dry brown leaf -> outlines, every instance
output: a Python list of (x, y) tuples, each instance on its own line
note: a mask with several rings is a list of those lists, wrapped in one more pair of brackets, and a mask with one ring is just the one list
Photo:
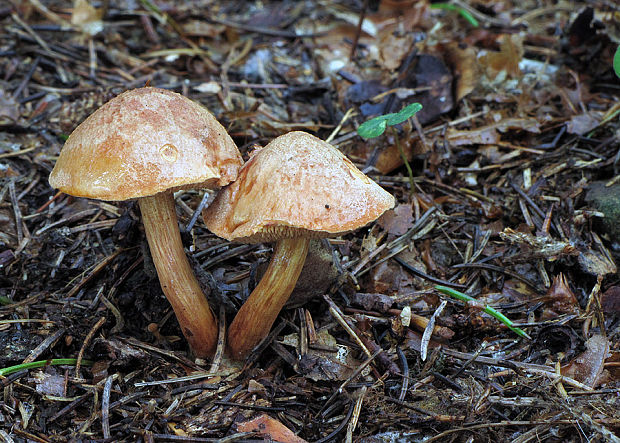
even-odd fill
[(36, 391), (40, 394), (45, 395), (58, 396), (60, 397), (64, 395), (65, 391), (65, 377), (60, 375), (48, 374), (40, 371), (36, 373), (35, 372), (34, 377), (36, 385)]
[(448, 128), (446, 136), (447, 140), (454, 146), (458, 146), (478, 144), (483, 144), (485, 145), (497, 143), (501, 140), (499, 134), (494, 126), (485, 126), (472, 130), (458, 130), (454, 128)]
[(578, 301), (569, 286), (565, 276), (561, 273), (555, 277), (551, 286), (547, 292), (545, 299), (546, 308), (543, 312), (543, 319), (548, 319), (555, 318), (561, 314), (573, 314), (578, 313), (579, 309)]
[(7, 93), (4, 89), (0, 89), (0, 124), (11, 123), (15, 123), (20, 115), (19, 104), (11, 94)]
[(573, 134), (583, 135), (595, 128), (599, 125), (602, 119), (602, 112), (592, 111), (573, 116), (566, 124), (567, 132)]
[(604, 367), (604, 362), (609, 353), (609, 340), (601, 335), (594, 335), (585, 343), (586, 347), (585, 351), (574, 359), (569, 363), (561, 368), (562, 375), (567, 376), (583, 383), (591, 387), (596, 387), (598, 383)]
[(458, 42), (451, 42), (445, 46), (446, 53), (446, 57), (452, 68), (455, 74), (456, 80), (456, 94), (455, 101), (459, 101), (473, 91), (479, 83), (480, 74), (481, 74), (480, 64), (478, 63), (476, 51), (471, 47), (461, 48)]
[(376, 311), (381, 313), (385, 313), (390, 309), (394, 302), (392, 298), (386, 295), (377, 293), (355, 293), (351, 298), (352, 304), (360, 306), (364, 309), (370, 311)]
[(495, 79), (501, 71), (505, 71), (509, 77), (519, 77), (521, 73), (519, 65), (524, 53), (522, 37), (516, 34), (504, 35), (500, 38), (500, 52), (490, 52), (480, 57), (480, 61), (486, 68), (488, 78)]
[[(422, 343), (422, 334), (416, 331), (410, 330), (412, 329), (407, 329), (406, 334), (405, 343), (405, 347), (419, 352), (421, 351)], [(433, 339), (436, 337), (432, 337), (428, 344), (428, 349), (432, 349), (441, 345)]]
[(412, 227), (414, 222), (411, 205), (409, 204), (399, 204), (392, 210), (388, 211), (378, 220), (378, 224), (389, 233), (395, 235), (403, 235)]
[(577, 250), (574, 245), (569, 242), (556, 240), (549, 236), (540, 235), (536, 236), (529, 233), (516, 231), (510, 228), (505, 228), (503, 232), (498, 233), (503, 240), (520, 244), (526, 247), (528, 253), (537, 258), (544, 258), (550, 261), (556, 260), (559, 257), (565, 255), (576, 255), (581, 253)]
[(531, 133), (541, 133), (540, 125), (539, 121), (533, 118), (521, 118), (515, 117), (513, 118), (503, 118), (492, 126), (496, 127), (500, 132), (505, 132), (509, 130), (522, 130), (527, 131)]
[[(345, 380), (352, 375), (355, 369), (360, 365), (360, 361), (353, 357), (351, 349), (343, 345), (339, 345), (334, 337), (326, 330), (319, 330), (316, 335), (316, 341), (298, 363), (299, 368), (298, 371), (306, 377), (315, 381), (324, 381)], [(298, 348), (299, 344), (299, 334), (295, 333), (285, 336), (282, 341), (282, 344)]]
[(262, 414), (249, 421), (241, 423), (237, 423), (237, 432), (257, 432), (263, 437), (271, 441), (297, 443), (306, 443), (306, 440), (299, 437), (279, 421), (265, 414)]
[(75, 0), (71, 20), (71, 24), (80, 28), (84, 32), (91, 35), (95, 35), (103, 29), (103, 23), (101, 20), (103, 16), (103, 9), (97, 9), (90, 5), (87, 0)]
[(191, 36), (207, 37), (214, 38), (223, 33), (226, 29), (225, 25), (213, 24), (209, 23), (205, 21), (199, 20), (189, 20), (181, 26), (186, 35)]
[(392, 32), (383, 34), (379, 42), (379, 52), (377, 60), (380, 64), (389, 70), (394, 71), (401, 65), (402, 61), (407, 55), (411, 49), (414, 38), (413, 34), (406, 34), (401, 36), (395, 35)]
[(600, 303), (604, 313), (608, 315), (612, 315), (620, 313), (620, 286), (611, 286), (602, 294)]
[(617, 268), (614, 262), (599, 252), (589, 248), (579, 250), (578, 261), (583, 271), (596, 276), (603, 276), (609, 274), (614, 274), (617, 272)]

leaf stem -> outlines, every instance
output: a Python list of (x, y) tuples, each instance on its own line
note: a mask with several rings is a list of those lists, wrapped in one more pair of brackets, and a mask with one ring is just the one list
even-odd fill
[(414, 182), (413, 173), (410, 165), (402, 147), (399, 139), (397, 131), (394, 127), (390, 127), (394, 137), (396, 145), (406, 168), (408, 173), (410, 185), (410, 192), (413, 192), (414, 188)]

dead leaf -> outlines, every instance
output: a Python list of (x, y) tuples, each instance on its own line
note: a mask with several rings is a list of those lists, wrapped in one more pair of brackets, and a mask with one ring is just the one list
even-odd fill
[(602, 112), (591, 111), (585, 113), (574, 116), (567, 122), (566, 127), (568, 133), (572, 134), (583, 135), (589, 132), (593, 129), (597, 127), (600, 123), (602, 119)]
[(199, 20), (189, 20), (181, 26), (185, 34), (189, 36), (203, 37), (207, 37), (214, 38), (223, 33), (226, 29), (225, 25), (213, 24), (209, 23), (205, 21)]
[(174, 433), (174, 435), (182, 437), (189, 437), (189, 434), (177, 423), (173, 422), (169, 422), (168, 424), (168, 428)]
[(385, 33), (381, 38), (379, 44), (379, 52), (377, 60), (382, 65), (389, 70), (394, 71), (401, 65), (402, 61), (407, 55), (411, 49), (414, 38), (412, 34), (398, 35), (391, 33)]
[[(360, 361), (353, 357), (351, 351), (347, 346), (339, 345), (334, 337), (326, 330), (321, 330), (316, 334), (317, 340), (299, 362), (299, 372), (304, 374), (304, 376), (316, 381), (324, 381), (345, 380), (352, 375), (355, 370), (359, 365)], [(298, 347), (299, 335), (295, 333), (284, 337), (282, 344), (289, 346)]]
[(500, 137), (495, 127), (489, 126), (485, 126), (480, 128), (472, 130), (460, 130), (453, 128), (448, 128), (446, 135), (446, 139), (454, 146), (458, 146), (478, 144), (483, 144), (485, 145), (498, 143), (500, 141)]
[(541, 133), (540, 125), (539, 121), (533, 118), (520, 118), (516, 117), (512, 118), (508, 117), (504, 117), (498, 120), (494, 125), (501, 133), (505, 132), (509, 130), (523, 130), (532, 133)]
[(399, 204), (392, 210), (388, 211), (378, 220), (378, 224), (390, 234), (397, 235), (403, 235), (412, 227), (414, 222), (411, 205), (409, 204)]
[(523, 38), (516, 34), (504, 35), (500, 38), (500, 52), (490, 52), (480, 57), (481, 64), (485, 66), (489, 78), (494, 79), (503, 71), (510, 77), (519, 77), (521, 73), (519, 65), (524, 53), (523, 44)]
[(261, 384), (255, 380), (254, 379), (250, 379), (248, 383), (248, 393), (257, 393), (266, 394), (267, 392), (266, 388)]
[(516, 243), (526, 246), (526, 254), (530, 254), (534, 257), (539, 258), (544, 258), (550, 261), (554, 261), (559, 257), (566, 255), (576, 255), (581, 253), (570, 242), (560, 241), (556, 240), (549, 236), (545, 235), (540, 235), (536, 236), (529, 233), (516, 231), (510, 228), (505, 228), (504, 231), (499, 233), (500, 237), (504, 240), (509, 242)]
[(40, 371), (34, 374), (36, 386), (36, 391), (43, 395), (60, 396), (64, 396), (65, 381), (65, 377), (60, 375), (48, 374)]
[[(410, 330), (412, 329), (407, 329), (406, 334), (405, 343), (405, 347), (409, 349), (416, 350), (414, 351), (420, 352), (422, 348), (422, 334), (416, 331)], [(428, 344), (427, 349), (432, 349), (441, 345), (435, 341), (432, 337)]]
[(15, 123), (18, 119), (20, 115), (19, 104), (11, 94), (7, 93), (4, 89), (0, 89), (0, 124)]
[(103, 30), (103, 24), (102, 19), (104, 10), (95, 8), (89, 4), (87, 0), (75, 0), (71, 20), (71, 24), (80, 28), (84, 32), (91, 35), (95, 35)]
[(586, 347), (585, 351), (574, 359), (568, 364), (561, 368), (561, 374), (572, 378), (593, 388), (597, 386), (604, 367), (604, 362), (609, 354), (609, 340), (601, 335), (594, 335), (585, 343)]
[(607, 289), (602, 295), (600, 303), (604, 313), (608, 315), (614, 315), (620, 313), (620, 286), (612, 286)]
[(559, 315), (564, 314), (573, 314), (578, 313), (579, 309), (578, 301), (569, 286), (565, 276), (561, 273), (555, 277), (551, 286), (547, 292), (545, 299), (546, 308), (543, 312), (542, 319), (548, 319), (555, 318)]
[(445, 46), (447, 58), (455, 73), (456, 81), (456, 93), (455, 101), (459, 101), (465, 97), (473, 91), (479, 83), (480, 74), (481, 74), (480, 64), (478, 63), (476, 51), (471, 47), (462, 48), (458, 42), (451, 42)]
[(394, 302), (392, 298), (386, 295), (378, 293), (356, 293), (351, 297), (351, 302), (355, 305), (361, 306), (364, 309), (370, 311), (376, 311), (381, 313), (385, 313), (390, 309)]
[(297, 443), (306, 443), (306, 441), (296, 435), (279, 421), (265, 414), (262, 414), (257, 417), (249, 421), (236, 424), (238, 432), (257, 432), (262, 437), (271, 441)]
[(599, 252), (589, 248), (586, 248), (579, 251), (578, 261), (583, 271), (596, 276), (603, 276), (609, 274), (614, 274), (618, 271), (615, 263)]

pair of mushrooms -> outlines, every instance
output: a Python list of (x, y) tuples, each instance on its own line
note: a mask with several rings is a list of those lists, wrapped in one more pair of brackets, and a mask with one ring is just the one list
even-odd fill
[(205, 108), (179, 94), (156, 88), (148, 87), (128, 91), (111, 100), (90, 116), (73, 131), (62, 150), (49, 179), (51, 185), (70, 195), (107, 200), (138, 199), (148, 243), (163, 291), (172, 306), (183, 333), (197, 357), (212, 356), (217, 343), (217, 323), (183, 250), (172, 192), (180, 189), (224, 187), (203, 214), (206, 226), (217, 235), (232, 241), (250, 243), (276, 241), (273, 255), (266, 272), (236, 316), (228, 331), (228, 351), (233, 358), (242, 359), (266, 336), (293, 289), (305, 261), (310, 239), (337, 236), (368, 224), (394, 205), (394, 198), (361, 172), (333, 146), (307, 133), (292, 132), (276, 138), (265, 147), (255, 150), (245, 166), (236, 146), (225, 130)]

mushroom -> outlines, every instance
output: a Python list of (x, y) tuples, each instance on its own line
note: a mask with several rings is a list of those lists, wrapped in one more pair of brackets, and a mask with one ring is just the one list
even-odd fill
[(118, 201), (138, 198), (147, 239), (162, 289), (173, 308), (180, 326), (194, 353), (200, 358), (212, 355), (217, 343), (217, 323), (183, 250), (174, 203), (173, 191), (192, 188), (211, 188), (223, 186), (234, 180), (243, 161), (235, 144), (220, 123), (202, 106), (179, 94), (158, 88), (146, 87), (124, 92), (101, 107), (80, 124), (68, 138), (50, 175), (49, 182), (51, 186), (71, 195), (96, 199)]
[(311, 239), (338, 236), (357, 229), (373, 221), (395, 204), (394, 198), (353, 165), (343, 154), (330, 144), (306, 133), (297, 131), (277, 137), (266, 146), (255, 151), (250, 159), (240, 170), (237, 180), (221, 190), (212, 204), (202, 212), (206, 227), (217, 235), (226, 239), (243, 243), (276, 242), (271, 260), (265, 274), (235, 317), (228, 331), (228, 351), (233, 358), (242, 359), (268, 334), (278, 314), (291, 294), (303, 266)]

